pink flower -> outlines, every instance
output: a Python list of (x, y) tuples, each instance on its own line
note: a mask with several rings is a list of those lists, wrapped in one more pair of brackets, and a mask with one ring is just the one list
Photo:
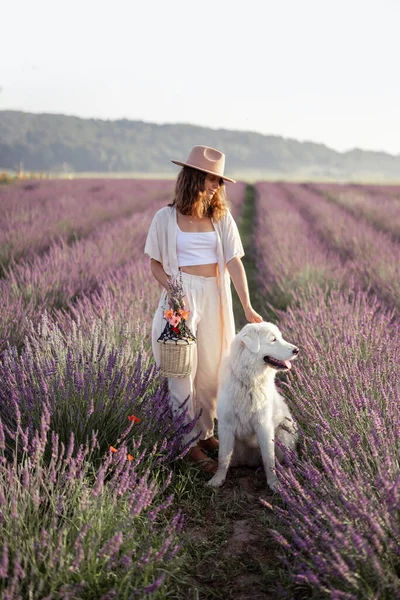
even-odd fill
[(181, 319), (181, 317), (176, 314), (175, 314), (169, 319), (169, 323), (174, 327), (175, 327), (180, 323)]

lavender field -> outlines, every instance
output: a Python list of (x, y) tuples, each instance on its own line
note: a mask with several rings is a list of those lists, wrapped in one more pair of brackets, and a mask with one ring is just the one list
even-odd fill
[[(150, 350), (151, 320), (159, 295), (142, 250), (152, 215), (173, 198), (174, 181), (125, 180), (24, 181), (0, 188), (0, 530), (0, 594), (2, 598), (79, 598), (90, 599), (167, 598), (238, 598), (233, 589), (198, 591), (188, 573), (187, 530), (194, 516), (182, 512), (179, 499), (190, 493), (182, 482), (181, 440), (194, 426), (185, 424), (185, 413), (171, 419), (166, 388), (155, 370)], [(252, 242), (246, 250), (255, 264), (257, 287), (251, 291), (273, 315), (286, 337), (302, 349), (294, 370), (279, 381), (301, 431), (298, 456), (288, 456), (286, 465), (279, 468), (280, 496), (263, 501), (262, 535), (274, 542), (286, 573), (271, 598), (387, 599), (400, 598), (400, 392), (397, 368), (400, 358), (400, 188), (392, 186), (274, 183), (256, 184)], [(245, 183), (227, 187), (234, 217), (239, 222), (245, 199)], [(204, 488), (208, 504), (216, 502), (218, 493)]]

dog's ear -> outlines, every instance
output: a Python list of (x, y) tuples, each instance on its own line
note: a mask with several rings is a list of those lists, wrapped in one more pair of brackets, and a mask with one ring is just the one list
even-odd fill
[(260, 340), (258, 332), (256, 329), (249, 329), (240, 334), (241, 340), (245, 345), (251, 352), (255, 353), (259, 352), (260, 348)]

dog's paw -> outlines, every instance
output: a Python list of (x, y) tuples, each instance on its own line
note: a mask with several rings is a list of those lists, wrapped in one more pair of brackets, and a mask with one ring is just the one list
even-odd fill
[(218, 475), (218, 473), (217, 472), (206, 484), (207, 486), (215, 488), (220, 487), (223, 483), (225, 479), (224, 477)]
[(276, 478), (270, 478), (267, 482), (269, 487), (273, 492), (277, 492), (278, 490), (278, 479)]

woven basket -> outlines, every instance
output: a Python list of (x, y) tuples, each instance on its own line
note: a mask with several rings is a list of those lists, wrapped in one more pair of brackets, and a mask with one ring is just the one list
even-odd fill
[(160, 346), (160, 374), (169, 378), (180, 378), (185, 377), (191, 374), (194, 352), (196, 344), (195, 340), (175, 340), (169, 339), (163, 340), (159, 339), (158, 342)]

